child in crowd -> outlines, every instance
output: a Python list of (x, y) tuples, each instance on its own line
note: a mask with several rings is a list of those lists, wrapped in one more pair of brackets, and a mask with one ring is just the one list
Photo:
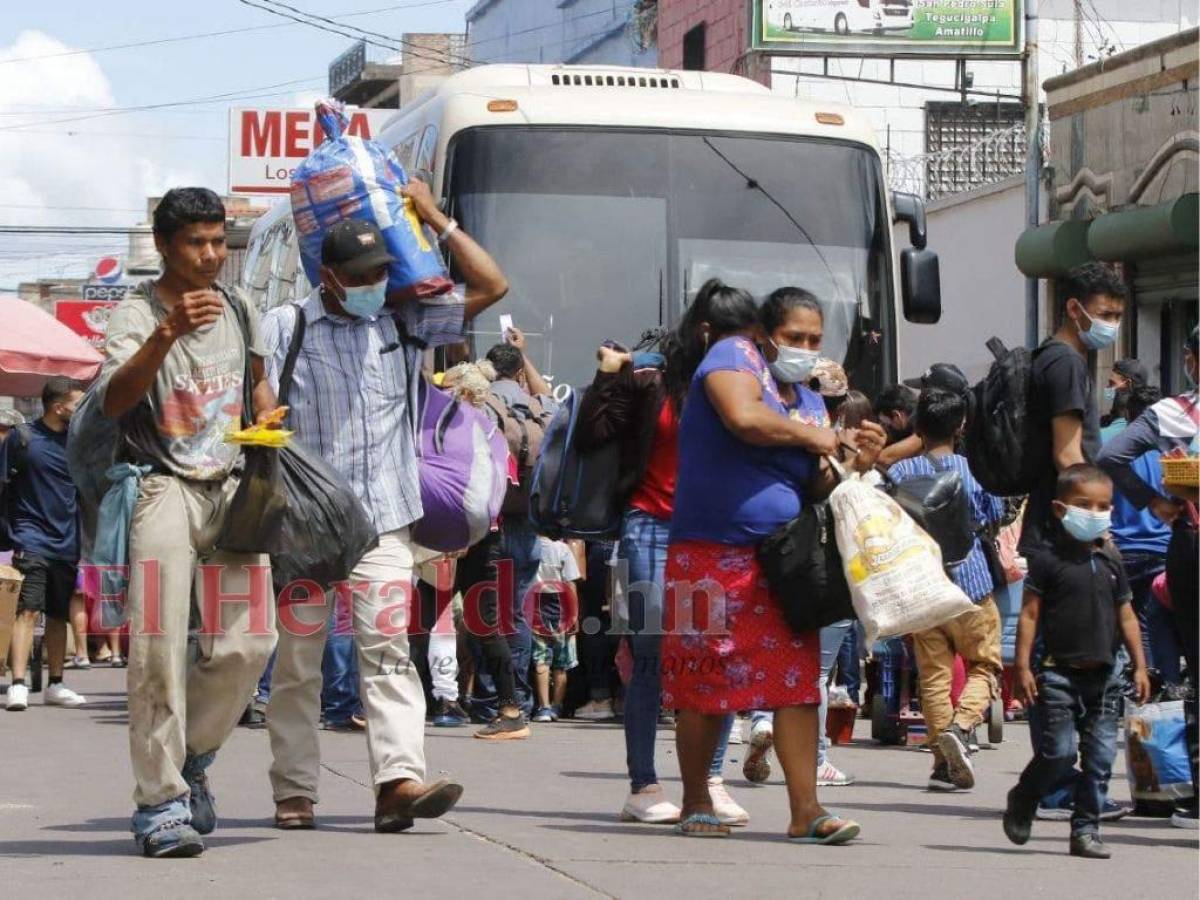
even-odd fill
[(557, 721), (560, 717), (567, 686), (567, 672), (577, 666), (575, 642), (573, 632), (579, 613), (579, 604), (576, 584), (582, 577), (576, 554), (568, 543), (539, 537), (540, 560), (537, 589), (538, 608), (533, 618), (534, 628), (533, 660), (535, 672), (536, 709), (531, 721), (541, 723)]
[[(1116, 751), (1123, 682), (1115, 668), (1114, 642), (1118, 631), (1134, 663), (1134, 691), (1139, 705), (1149, 700), (1150, 687), (1129, 584), (1119, 554), (1105, 537), (1109, 529), (1114, 485), (1108, 475), (1091, 464), (1075, 464), (1059, 474), (1053, 503), (1054, 525), (1049, 546), (1032, 556), (1018, 628), (1016, 655), (1016, 690), (1023, 701), (1036, 704), (1036, 713), (1044, 724), (1039, 748), (1008, 795), (1003, 827), (1008, 839), (1018, 845), (1027, 843), (1038, 802), (1080, 755), (1082, 775), (1077, 779), (1071, 823), (1070, 855), (1103, 860), (1111, 855), (1099, 837), (1099, 822)], [(1033, 675), (1030, 657), (1039, 625), (1044, 649), (1038, 676)]]
[[(974, 611), (913, 635), (913, 645), (920, 677), (921, 699), (934, 766), (927, 789), (947, 792), (972, 789), (975, 779), (969, 750), (972, 731), (980, 724), (991, 701), (997, 694), (1002, 670), (1001, 619), (993, 597), (994, 583), (978, 536), (965, 560), (950, 570), (950, 577), (976, 606)], [(965, 423), (966, 405), (961, 394), (930, 387), (921, 392), (916, 411), (915, 431), (922, 444), (922, 455), (894, 464), (888, 471), (888, 478), (894, 484), (951, 471), (958, 472), (970, 502), (971, 520), (975, 527), (1000, 520), (1004, 512), (1002, 501), (986, 492), (973, 478), (966, 458), (955, 453), (955, 443)], [(956, 654), (963, 658), (968, 673), (956, 710), (950, 698)]]

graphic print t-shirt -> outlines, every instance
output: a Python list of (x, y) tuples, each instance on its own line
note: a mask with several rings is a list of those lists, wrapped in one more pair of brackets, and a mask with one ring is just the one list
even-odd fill
[[(239, 448), (224, 441), (225, 433), (241, 426), (245, 369), (245, 349), (242, 333), (231, 302), (242, 303), (249, 316), (251, 353), (264, 357), (257, 312), (237, 291), (227, 290), (224, 314), (215, 324), (182, 337), (173, 344), (148, 395), (121, 421), (132, 461), (191, 480), (203, 481), (224, 480), (238, 458)], [(133, 356), (168, 313), (154, 294), (154, 283), (147, 280), (114, 310), (108, 327), (102, 376), (109, 376)]]

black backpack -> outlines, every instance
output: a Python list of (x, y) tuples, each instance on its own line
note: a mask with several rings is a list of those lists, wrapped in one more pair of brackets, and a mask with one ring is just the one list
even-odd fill
[(835, 534), (833, 515), (827, 503), (805, 505), (799, 516), (769, 535), (759, 546), (758, 559), (786, 622), (794, 632), (803, 632), (816, 630), (842, 620), (856, 618)]
[(30, 442), (30, 426), (25, 424), (14, 426), (5, 442), (9, 444), (6, 456), (8, 471), (3, 473), (4, 478), (0, 482), (0, 552), (15, 550), (12, 540), (11, 524), (15, 510), (16, 493), (11, 489), (13, 478), (22, 471), (25, 463)]
[(1037, 352), (1023, 347), (1008, 349), (999, 338), (993, 337), (985, 344), (996, 359), (986, 377), (974, 387), (972, 404), (966, 432), (967, 457), (972, 474), (983, 488), (996, 496), (1010, 497), (1028, 494), (1040, 475), (1039, 455), (1029, 451), (1033, 438), (1029, 412), (1033, 360)]
[(622, 498), (618, 491), (621, 472), (621, 445), (619, 441), (611, 441), (585, 452), (579, 450), (575, 441), (579, 410), (585, 389), (571, 393), (555, 414), (546, 429), (530, 484), (529, 495), (529, 517), (537, 532), (553, 540), (568, 538), (595, 540), (617, 537), (622, 514)]
[(917, 476), (889, 486), (889, 493), (897, 503), (941, 548), (944, 567), (949, 571), (963, 563), (973, 548), (977, 530), (965, 484), (957, 470), (938, 471), (937, 465), (930, 459), (934, 474)]

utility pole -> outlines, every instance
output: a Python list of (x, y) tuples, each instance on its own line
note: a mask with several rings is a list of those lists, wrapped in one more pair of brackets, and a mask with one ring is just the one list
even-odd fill
[[(1027, 227), (1037, 227), (1040, 223), (1041, 142), (1040, 137), (1040, 87), (1038, 71), (1038, 0), (1025, 0), (1025, 50), (1023, 60), (1023, 92), (1026, 116), (1027, 149), (1026, 160), (1025, 210)], [(1025, 302), (1026, 344), (1031, 350), (1039, 343), (1039, 287), (1037, 278), (1029, 278), (1026, 282)]]
[(1084, 66), (1083, 33), (1083, 0), (1074, 0), (1074, 57), (1076, 68)]

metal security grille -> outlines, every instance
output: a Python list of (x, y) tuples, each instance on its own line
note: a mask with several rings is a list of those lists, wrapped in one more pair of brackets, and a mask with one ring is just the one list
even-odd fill
[(927, 102), (926, 107), (926, 128), (925, 183), (927, 199), (933, 199), (961, 192), (1020, 173), (1024, 169), (1026, 146), (1023, 105), (1019, 103), (989, 103)]

